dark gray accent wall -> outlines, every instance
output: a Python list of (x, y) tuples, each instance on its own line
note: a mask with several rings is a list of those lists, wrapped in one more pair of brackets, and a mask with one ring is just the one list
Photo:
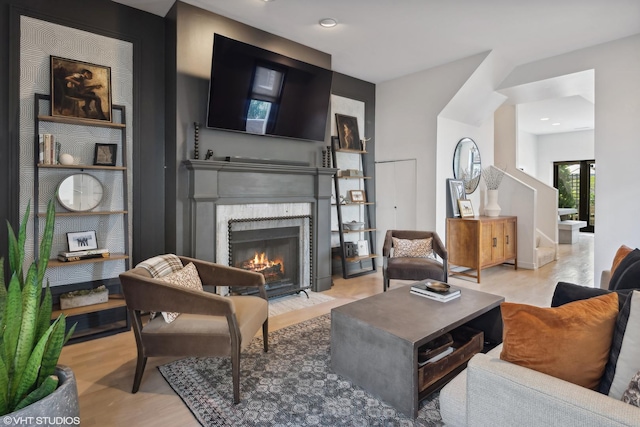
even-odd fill
[[(164, 210), (165, 196), (164, 179), (165, 103), (164, 44), (165, 34), (163, 18), (106, 0), (22, 0), (18, 1), (0, 0), (0, 64), (9, 64), (0, 68), (0, 180), (0, 222), (7, 220), (16, 227), (22, 214), (19, 210), (19, 136), (20, 130), (18, 110), (19, 102), (19, 80), (20, 36), (19, 19), (22, 15), (130, 42), (134, 47), (133, 170), (134, 168), (132, 209), (133, 227), (133, 243), (132, 254), (134, 263), (164, 251)], [(0, 225), (0, 256), (6, 256), (7, 244), (6, 226)]]

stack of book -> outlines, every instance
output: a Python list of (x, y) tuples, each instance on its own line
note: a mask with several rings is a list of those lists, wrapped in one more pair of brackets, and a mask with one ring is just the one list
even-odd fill
[(58, 164), (58, 159), (60, 151), (60, 142), (55, 141), (54, 135), (50, 134), (39, 134), (39, 164), (46, 165), (53, 165)]
[(85, 259), (98, 258), (109, 258), (110, 254), (108, 249), (94, 249), (92, 250), (88, 250), (68, 252), (61, 251), (58, 255), (58, 260), (64, 262), (77, 261)]
[(460, 288), (455, 287), (436, 281), (422, 281), (411, 286), (410, 293), (445, 303), (461, 296), (461, 292)]

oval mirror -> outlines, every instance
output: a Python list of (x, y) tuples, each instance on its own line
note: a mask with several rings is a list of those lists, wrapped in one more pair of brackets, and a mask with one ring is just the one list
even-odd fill
[(455, 179), (463, 180), (465, 187), (466, 194), (471, 194), (477, 189), (480, 179), (482, 167), (480, 153), (476, 144), (471, 138), (465, 137), (458, 142), (454, 152), (453, 165), (453, 174)]

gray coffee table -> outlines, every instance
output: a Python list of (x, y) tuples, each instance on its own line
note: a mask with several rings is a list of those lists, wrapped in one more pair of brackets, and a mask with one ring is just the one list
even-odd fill
[(504, 301), (504, 297), (464, 288), (460, 297), (445, 303), (410, 294), (410, 285), (399, 288), (331, 309), (331, 362), (333, 370), (410, 417), (417, 417), (419, 401), (444, 385), (467, 365), (462, 365), (428, 389), (419, 394), (418, 373), (418, 347), (462, 325), (467, 325), (485, 332), (485, 341), (494, 344), (502, 343), (502, 322), (499, 304)]

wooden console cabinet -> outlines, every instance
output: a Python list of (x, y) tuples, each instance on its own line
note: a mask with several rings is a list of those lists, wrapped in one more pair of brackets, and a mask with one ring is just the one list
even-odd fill
[(447, 218), (447, 224), (446, 245), (448, 253), (448, 261), (451, 266), (467, 267), (477, 271), (476, 275), (465, 272), (456, 272), (449, 268), (449, 275), (458, 274), (476, 278), (479, 284), (481, 279), (481, 269), (513, 260), (516, 270), (517, 268), (517, 217), (513, 216), (490, 217), (480, 216), (471, 218)]

